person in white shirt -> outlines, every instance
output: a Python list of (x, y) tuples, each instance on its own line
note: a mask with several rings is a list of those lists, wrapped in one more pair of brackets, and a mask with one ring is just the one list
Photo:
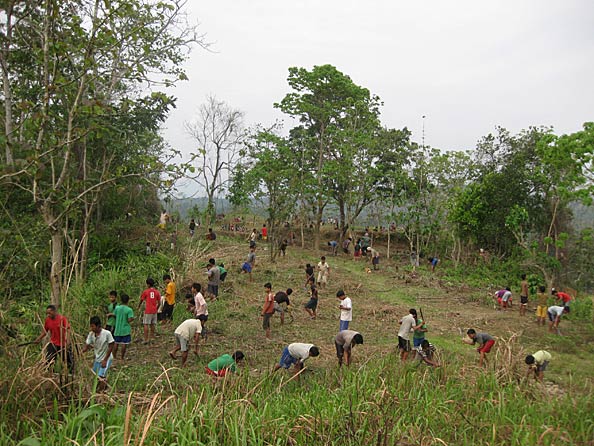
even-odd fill
[(110, 331), (101, 328), (101, 322), (99, 316), (93, 316), (90, 320), (90, 331), (87, 337), (83, 353), (93, 348), (94, 350), (94, 361), (92, 370), (99, 379), (98, 388), (99, 391), (105, 390), (107, 386), (107, 372), (111, 364), (113, 357), (112, 352), (115, 345), (115, 341)]
[(320, 261), (317, 265), (318, 274), (317, 279), (317, 283), (319, 288), (323, 289), (326, 287), (328, 280), (330, 268), (326, 260), (325, 256), (322, 256)]
[(339, 290), (336, 295), (341, 302), (338, 308), (341, 310), (340, 319), (339, 331), (348, 330), (350, 321), (352, 321), (352, 302), (350, 298), (346, 296), (344, 290)]
[(409, 314), (404, 317), (399, 321), (400, 325), (400, 328), (398, 332), (398, 347), (400, 351), (400, 357), (402, 361), (406, 361), (411, 350), (410, 341), (410, 334), (416, 324), (416, 319), (417, 313), (415, 309), (410, 309)]
[(196, 319), (187, 319), (178, 326), (175, 331), (176, 345), (173, 350), (168, 353), (172, 359), (176, 359), (176, 352), (181, 350), (181, 366), (185, 367), (188, 355), (189, 345), (192, 339), (194, 340), (195, 349), (194, 352), (198, 356), (198, 343), (202, 327), (200, 320)]
[(315, 357), (319, 356), (319, 349), (314, 344), (300, 343), (293, 343), (285, 347), (279, 362), (275, 367), (273, 371), (276, 371), (281, 368), (288, 369), (294, 364), (294, 374), (298, 374), (302, 370), (304, 361), (310, 357)]
[(570, 312), (570, 308), (567, 306), (549, 306), (547, 312), (550, 323), (549, 331), (551, 332), (556, 331), (559, 335), (560, 333), (558, 328), (562, 315)]

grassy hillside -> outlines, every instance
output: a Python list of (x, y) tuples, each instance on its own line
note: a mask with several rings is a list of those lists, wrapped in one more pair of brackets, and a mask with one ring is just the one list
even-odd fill
[[(115, 444), (237, 445), (254, 444), (303, 445), (333, 444), (422, 445), (593, 444), (594, 430), (593, 374), (594, 332), (592, 321), (573, 316), (562, 322), (563, 336), (552, 335), (534, 323), (533, 313), (522, 319), (516, 311), (496, 312), (488, 295), (488, 267), (482, 280), (465, 281), (467, 275), (441, 264), (433, 275), (424, 266), (414, 276), (406, 265), (382, 259), (381, 271), (366, 273), (367, 265), (345, 256), (328, 257), (332, 267), (329, 288), (321, 291), (317, 320), (311, 320), (301, 307), (309, 298), (304, 286), (304, 263), (316, 263), (320, 254), (290, 246), (286, 257), (270, 263), (265, 245), (260, 244), (253, 283), (237, 272), (247, 253), (247, 241), (221, 236), (215, 243), (181, 238), (175, 252), (129, 261), (118, 268), (95, 274), (83, 288), (73, 290), (71, 304), (65, 308), (82, 343), (87, 333), (87, 317), (98, 312), (110, 288), (127, 291), (137, 303), (145, 276), (159, 277), (172, 267), (180, 289), (197, 280), (205, 284), (204, 263), (210, 256), (224, 262), (230, 272), (218, 300), (209, 304), (209, 337), (197, 356), (190, 356), (188, 368), (182, 369), (166, 353), (174, 345), (173, 327), (161, 327), (159, 337), (149, 346), (133, 343), (127, 361), (116, 360), (110, 371), (110, 390), (104, 394), (93, 393), (94, 380), (90, 368), (92, 354), (79, 359), (79, 374), (69, 386), (41, 370), (39, 346), (14, 349), (3, 360), (12, 371), (1, 378), (2, 416), (0, 443), (44, 444)], [(396, 348), (398, 321), (412, 307), (421, 307), (429, 325), (428, 339), (437, 346), (443, 367), (432, 369), (411, 361), (402, 365)], [(353, 299), (353, 328), (363, 334), (365, 343), (355, 348), (352, 367), (337, 368), (333, 340), (338, 330), (339, 310), (335, 292), (341, 288)], [(277, 316), (273, 319), (273, 341), (266, 341), (259, 316), (264, 297), (263, 283), (272, 281), (274, 292), (291, 286), (293, 322), (281, 327)], [(310, 342), (320, 346), (320, 357), (307, 359), (307, 368), (298, 381), (285, 371), (270, 374), (285, 345), (292, 342)], [(204, 373), (204, 366), (215, 357), (241, 348), (248, 359), (237, 376), (215, 382)], [(486, 369), (478, 368), (475, 349), (461, 343), (461, 333), (472, 327), (499, 337)], [(543, 386), (524, 379), (524, 355), (545, 348), (554, 356)], [(175, 310), (175, 326), (188, 316), (181, 304)], [(132, 339), (141, 341), (141, 326), (136, 322)], [(20, 333), (33, 335), (39, 327), (31, 325)], [(585, 312), (592, 302), (576, 304)], [(31, 323), (33, 315), (25, 315), (23, 322)]]

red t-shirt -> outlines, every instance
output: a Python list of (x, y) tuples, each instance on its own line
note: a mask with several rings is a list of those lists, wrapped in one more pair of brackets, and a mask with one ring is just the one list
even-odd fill
[(146, 305), (145, 310), (145, 314), (157, 314), (160, 301), (161, 297), (159, 292), (154, 288), (149, 288), (144, 290), (141, 296), (141, 301), (145, 301)]
[(557, 292), (557, 298), (563, 299), (561, 300), (565, 303), (571, 301), (571, 297), (569, 294), (562, 292)]
[(267, 237), (267, 229), (268, 228), (264, 227), (262, 229), (262, 235), (263, 237)]
[(67, 329), (70, 328), (68, 321), (64, 316), (58, 314), (54, 319), (47, 317), (44, 324), (44, 328), (50, 335), (50, 342), (57, 346), (65, 346), (67, 343), (67, 336), (66, 338)]

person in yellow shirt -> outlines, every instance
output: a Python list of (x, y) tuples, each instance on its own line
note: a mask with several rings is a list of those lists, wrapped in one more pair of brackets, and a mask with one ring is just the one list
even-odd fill
[(171, 323), (173, 319), (173, 312), (175, 304), (176, 289), (176, 285), (172, 280), (170, 274), (164, 274), (163, 279), (166, 285), (165, 294), (165, 300), (162, 312), (162, 316), (164, 323)]
[(533, 373), (536, 380), (542, 383), (544, 376), (544, 372), (553, 356), (550, 353), (544, 350), (541, 350), (531, 355), (526, 356), (525, 361), (529, 367), (527, 373), (527, 377)]
[(548, 297), (546, 293), (546, 287), (541, 285), (537, 294), (537, 305), (536, 312), (537, 324), (545, 325), (546, 323), (548, 303)]

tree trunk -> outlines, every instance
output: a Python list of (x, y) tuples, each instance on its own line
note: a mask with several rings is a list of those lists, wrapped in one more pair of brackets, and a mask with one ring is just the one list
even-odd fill
[(62, 288), (61, 281), (63, 257), (63, 235), (58, 229), (51, 229), (51, 265), (50, 274), (51, 296), (51, 303), (54, 305), (60, 305)]

